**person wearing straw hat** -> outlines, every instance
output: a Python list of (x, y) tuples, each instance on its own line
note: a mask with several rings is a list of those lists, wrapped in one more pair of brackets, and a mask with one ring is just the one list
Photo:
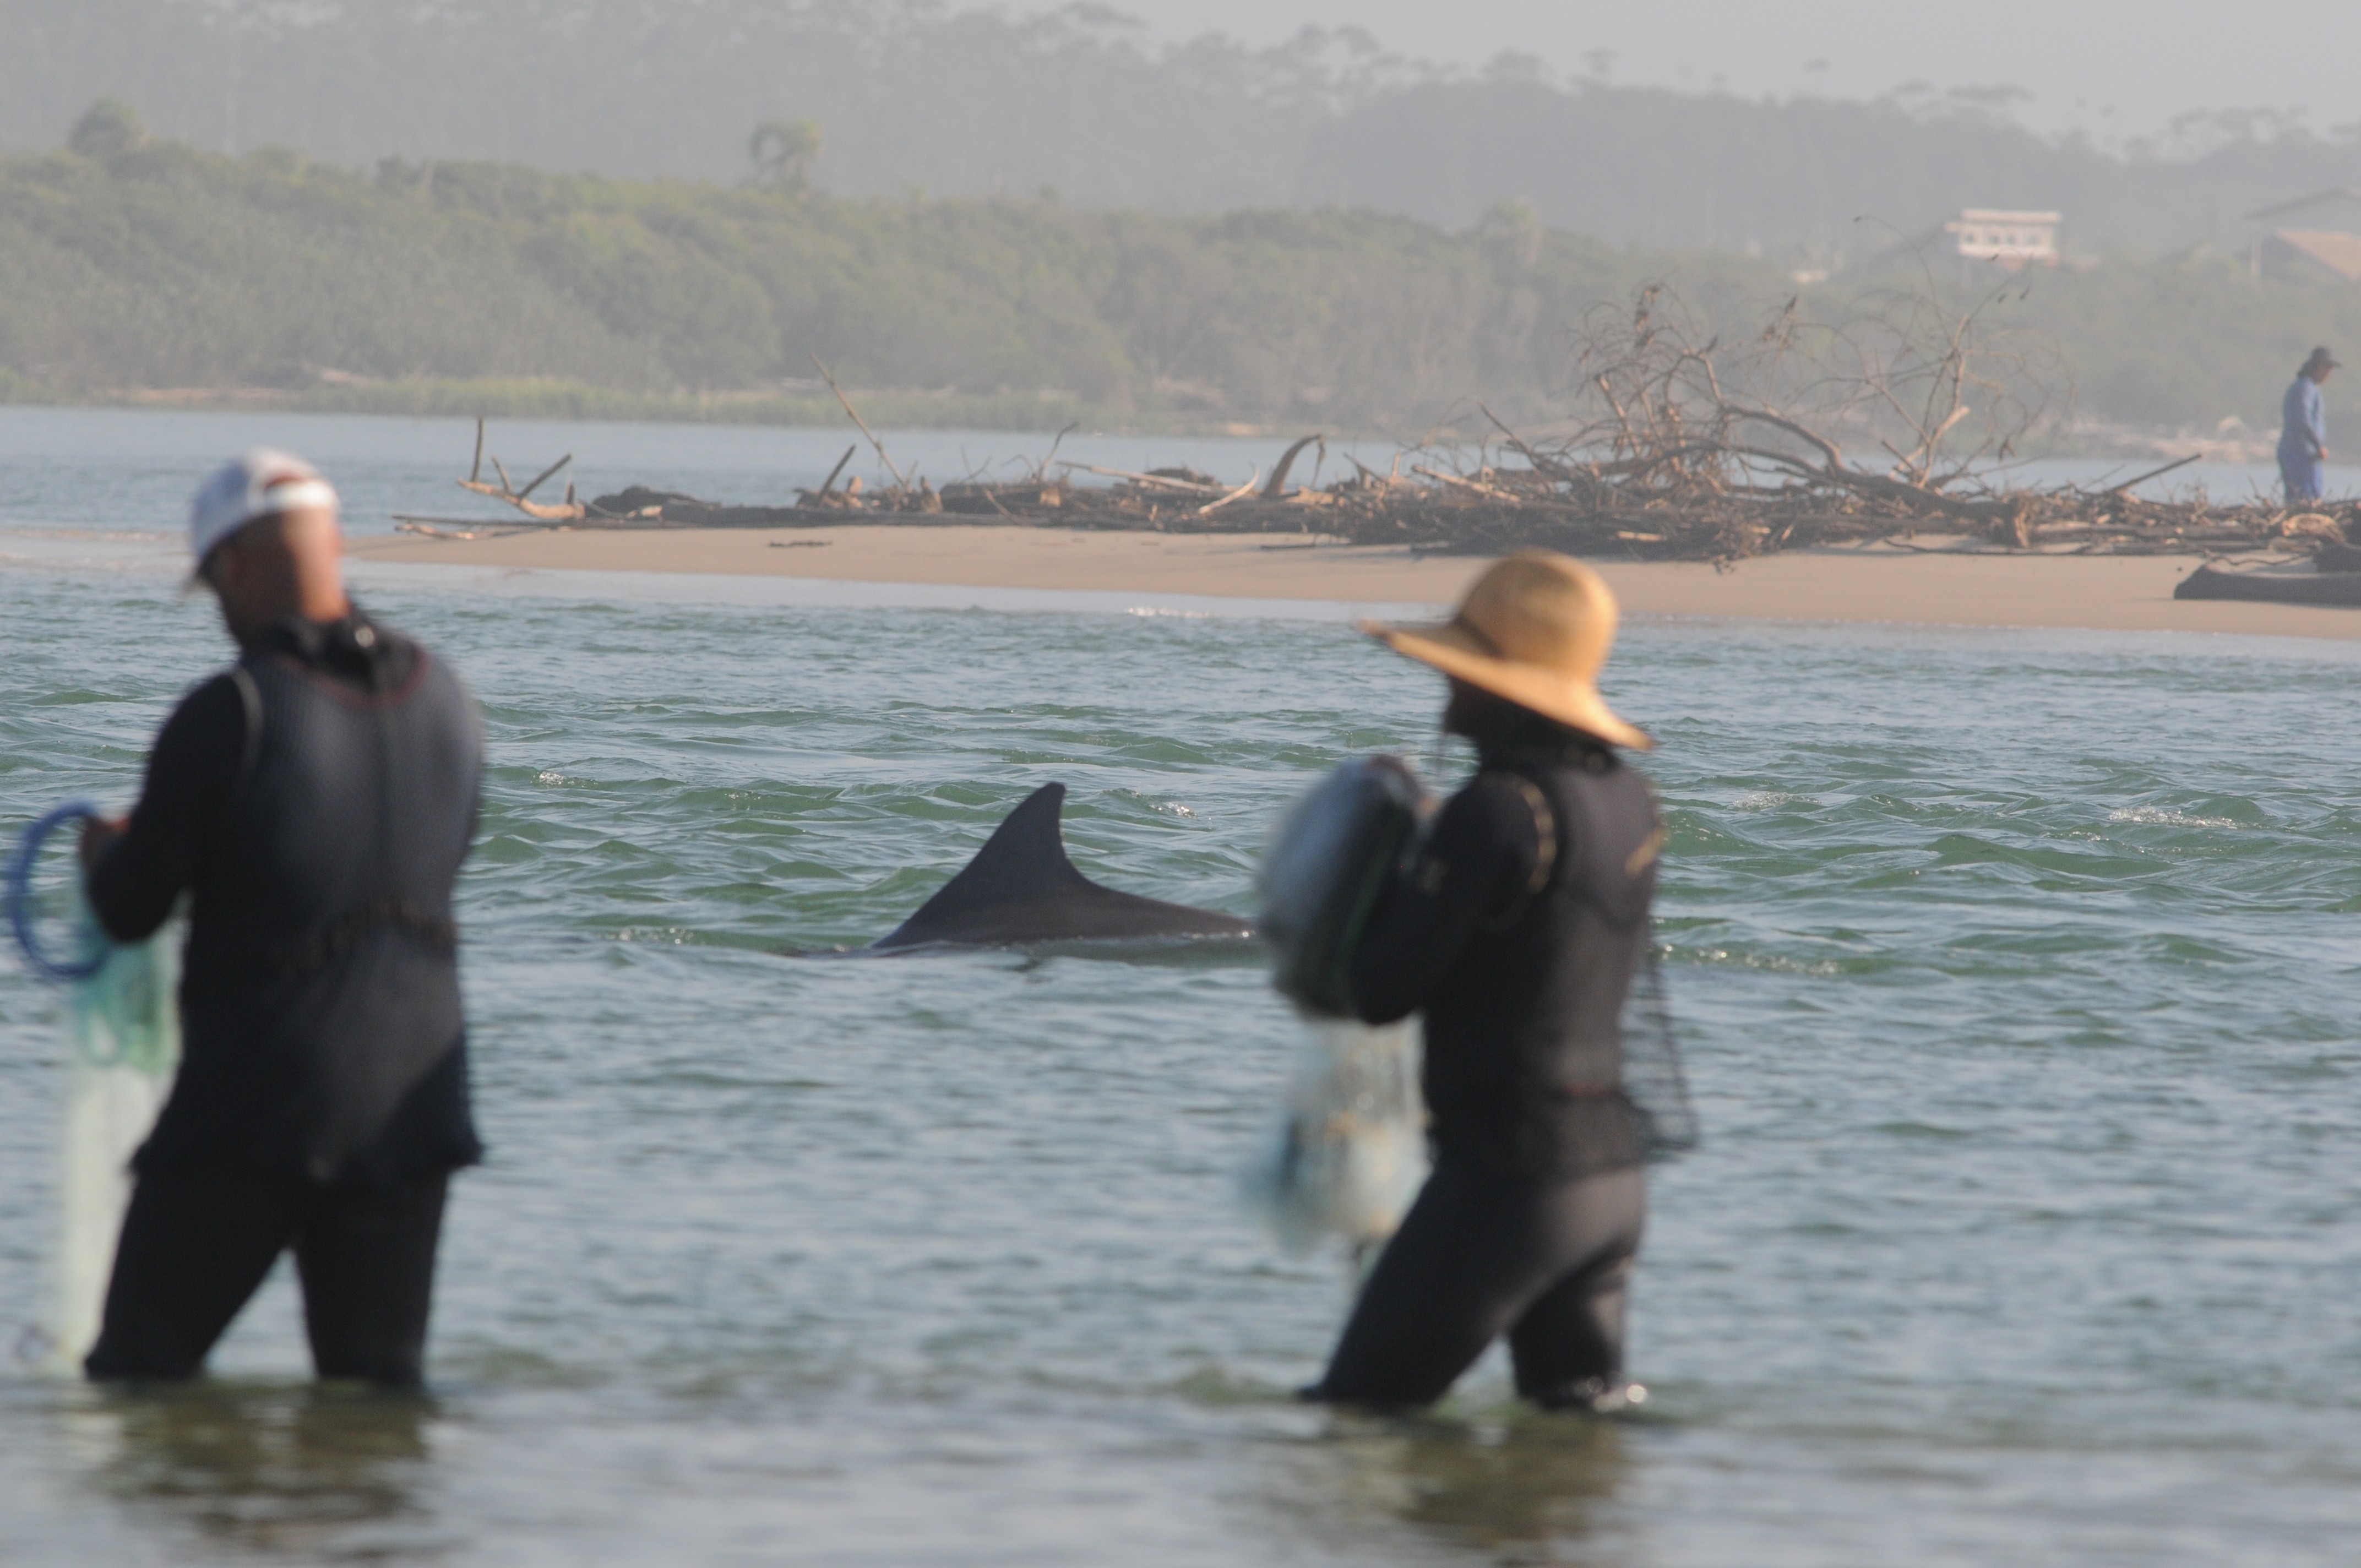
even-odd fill
[(1621, 1006), (1644, 956), (1662, 830), (1650, 788), (1618, 755), (1653, 743), (1607, 706), (1596, 685), (1619, 616), (1611, 591), (1588, 566), (1553, 553), (1524, 552), (1497, 562), (1475, 581), (1452, 620), (1436, 627), (1362, 626), (1390, 649), (1438, 669), (1451, 683), (1444, 726), (1476, 744), (1481, 771), (1441, 809), (1422, 846), (1381, 897), (1349, 965), (1350, 1003), (1364, 1021), (1384, 1024), (1422, 1010), (1433, 1172), (1370, 1273), (1324, 1375), (1307, 1398), (1380, 1407), (1422, 1406), (1439, 1398), (1497, 1337), (1508, 1335), (1520, 1394), (1544, 1406), (1613, 1410), (1645, 1396), (1622, 1377), (1625, 1297), (1644, 1221), (1644, 1124), (1622, 1089)]
[(2326, 459), (2324, 402), (2321, 389), (2337, 365), (2327, 346), (2315, 346), (2282, 398), (2282, 433), (2277, 453), (2288, 503), (2291, 506), (2320, 499), (2323, 491), (2323, 462)]
[(445, 663), (355, 607), (342, 589), (337, 496), (313, 466), (281, 452), (257, 448), (216, 472), (194, 498), (189, 532), (196, 581), (213, 591), (239, 657), (179, 703), (155, 740), (141, 796), (127, 820), (91, 825), (82, 845), (90, 905), (111, 938), (134, 942), (158, 930), (184, 894), (191, 912), (181, 993), (184, 1052), (178, 1079), (134, 1165), (136, 1179), (87, 1374), (97, 1380), (191, 1377), (284, 1250), (294, 1251), (315, 1367), (322, 1376), (418, 1384), (448, 1174), (481, 1157), (470, 1112), (451, 891), (476, 828), (482, 748), (473, 703)]

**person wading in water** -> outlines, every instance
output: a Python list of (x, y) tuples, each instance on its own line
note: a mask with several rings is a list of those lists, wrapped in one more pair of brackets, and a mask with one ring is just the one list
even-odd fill
[(197, 578), (213, 590), (240, 655), (233, 667), (192, 690), (157, 737), (141, 797), (127, 820), (89, 826), (82, 845), (90, 904), (111, 938), (128, 943), (153, 934), (185, 891), (191, 915), (181, 996), (186, 1052), (172, 1092), (142, 1149), (88, 1376), (97, 1379), (192, 1377), (284, 1249), (294, 1249), (317, 1374), (403, 1387), (418, 1385), (448, 1174), (481, 1157), (470, 1110), (451, 890), (476, 828), (482, 748), (474, 706), (448, 666), (353, 606), (341, 587), (336, 495), (313, 467), (285, 454), (258, 449), (221, 468), (195, 497), (190, 530)]
[(1661, 830), (1651, 791), (1614, 748), (1648, 749), (1650, 739), (1609, 710), (1594, 685), (1617, 625), (1616, 601), (1596, 573), (1566, 557), (1534, 551), (1506, 557), (1477, 578), (1451, 622), (1437, 628), (1362, 628), (1451, 678), (1444, 728), (1475, 742), (1482, 769), (1440, 812), (1423, 845), (1381, 897), (1350, 963), (1352, 1006), (1373, 1025), (1424, 1010), (1424, 1086), (1435, 1168), (1369, 1276), (1324, 1376), (1305, 1397), (1339, 1403), (1410, 1407), (1434, 1402), (1501, 1333), (1509, 1336), (1519, 1393), (1544, 1406), (1615, 1410), (1645, 1395), (1622, 1380), (1626, 1288), (1642, 1239), (1648, 1124), (1622, 1088), (1621, 1007), (1645, 952)]

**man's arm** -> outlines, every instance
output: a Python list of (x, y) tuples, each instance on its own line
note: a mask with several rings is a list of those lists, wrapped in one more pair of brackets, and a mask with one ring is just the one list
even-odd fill
[(168, 719), (151, 752), (143, 794), (126, 823), (97, 824), (84, 835), (87, 898), (105, 932), (118, 943), (144, 939), (161, 926), (193, 874), (197, 846), (214, 824), (236, 779), (244, 747), (245, 707), (229, 676), (224, 674), (190, 694)]
[(1522, 894), (1540, 857), (1540, 830), (1522, 791), (1497, 775), (1481, 775), (1445, 806), (1419, 857), (1384, 894), (1353, 958), (1348, 983), (1355, 1010), (1365, 1022), (1390, 1023), (1420, 1008), (1477, 937), (1483, 921), (1497, 917)]

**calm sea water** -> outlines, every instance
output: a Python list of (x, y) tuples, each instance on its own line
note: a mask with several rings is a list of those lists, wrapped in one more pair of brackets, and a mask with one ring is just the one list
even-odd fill
[[(890, 929), (1036, 784), (1065, 779), (1076, 861), (1115, 886), (1237, 910), (1272, 815), (1335, 758), (1381, 746), (1437, 759), (1434, 680), (1329, 622), (1224, 616), (782, 604), (654, 602), (631, 586), (524, 598), (412, 577), (372, 589), (373, 607), (449, 654), (484, 702), (493, 762), (481, 844), (462, 889), (487, 1167), (461, 1179), (447, 1236), (427, 1403), (311, 1391), (290, 1285), (274, 1279), (193, 1390), (136, 1399), (0, 1374), (0, 1562), (33, 1563), (909, 1563), (2317, 1564), (2346, 1562), (2361, 1521), (2361, 1165), (2355, 1161), (2361, 748), (2346, 725), (2356, 653), (2295, 641), (1641, 621), (1624, 634), (1609, 696), (1664, 742), (1649, 762), (1673, 826), (1662, 915), (1668, 975), (1709, 1141), (1660, 1178), (1635, 1310), (1634, 1372), (1656, 1390), (1646, 1419), (1610, 1424), (1521, 1412), (1495, 1360), (1432, 1416), (1386, 1421), (1299, 1408), (1346, 1303), (1341, 1262), (1280, 1255), (1235, 1205), (1298, 1033), (1249, 956), (967, 953), (877, 961), (783, 957)], [(74, 792), (127, 801), (148, 736), (179, 690), (224, 656), (209, 608), (152, 565), (0, 565), (0, 829)], [(8, 527), (101, 530), (254, 431), (48, 416), (48, 456), (0, 415), (0, 495), (49, 487)], [(0, 1307), (31, 1315), (51, 1216), (60, 999), (0, 964)], [(445, 428), (337, 421), (391, 475), (441, 480)], [(103, 448), (127, 432), (181, 462), (109, 466)]]

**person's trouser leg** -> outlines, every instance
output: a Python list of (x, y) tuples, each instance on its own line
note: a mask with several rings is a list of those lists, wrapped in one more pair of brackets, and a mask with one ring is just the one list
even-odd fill
[(1502, 1226), (1498, 1206), (1483, 1203), (1477, 1182), (1446, 1166), (1432, 1175), (1367, 1280), (1323, 1378), (1310, 1395), (1329, 1401), (1381, 1406), (1426, 1405), (1438, 1399), (1513, 1320), (1532, 1288), (1532, 1266)]
[(1636, 1168), (1566, 1182), (1527, 1182), (1474, 1175), (1445, 1164), (1433, 1177), (1373, 1270), (1313, 1398), (1374, 1405), (1424, 1405), (1440, 1398), (1496, 1338), (1515, 1327), (1520, 1391), (1538, 1398), (1587, 1378), (1620, 1373), (1621, 1281), (1637, 1249), (1644, 1208), (1644, 1174)]
[(2309, 454), (2295, 454), (2283, 451), (2279, 455), (2286, 499), (2290, 505), (2320, 499), (2325, 490), (2322, 462)]
[(303, 1292), (306, 1329), (320, 1377), (359, 1378), (394, 1387), (416, 1387), (423, 1381), (423, 1362), (447, 1178), (441, 1174), (381, 1188), (336, 1192), (324, 1197), (296, 1239), (296, 1258)]
[(1579, 1243), (1590, 1259), (1543, 1293), (1518, 1320), (1509, 1333), (1519, 1394), (1543, 1404), (1584, 1404), (1621, 1385), (1628, 1291), (1644, 1223), (1645, 1195), (1643, 1172), (1635, 1168), (1590, 1179), (1579, 1184), (1566, 1217), (1580, 1232)]
[(298, 1184), (225, 1164), (162, 1168), (139, 1176), (126, 1214), (104, 1310), (100, 1338), (85, 1362), (86, 1374), (95, 1380), (189, 1378), (198, 1374), (214, 1345), (261, 1283), (303, 1218), (305, 1190)]

